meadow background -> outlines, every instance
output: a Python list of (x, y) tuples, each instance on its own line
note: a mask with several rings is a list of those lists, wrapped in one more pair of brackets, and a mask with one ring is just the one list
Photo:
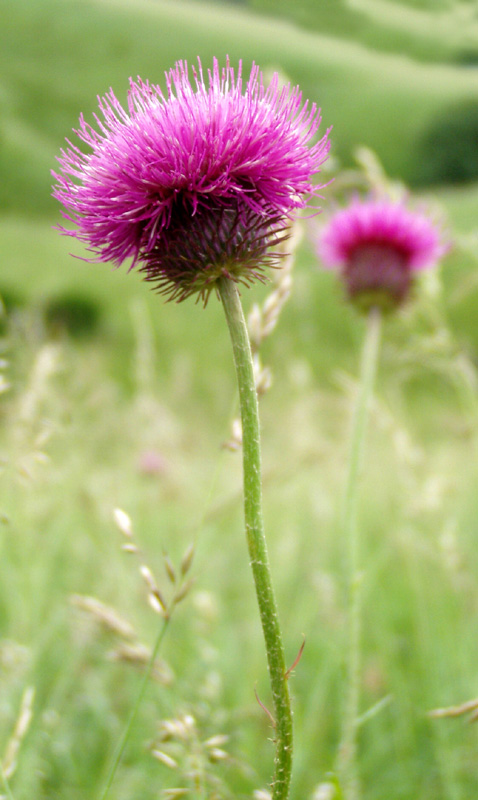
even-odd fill
[[(465, 718), (431, 719), (428, 710), (463, 702), (478, 696), (478, 506), (476, 494), (478, 442), (478, 13), (473, 2), (446, 0), (257, 0), (209, 3), (188, 0), (0, 0), (0, 252), (0, 292), (6, 309), (1, 322), (0, 635), (0, 755), (7, 767), (20, 736), (12, 736), (26, 688), (34, 687), (33, 715), (10, 779), (14, 799), (83, 800), (98, 797), (110, 757), (135, 697), (142, 672), (138, 654), (124, 645), (152, 646), (160, 620), (147, 605), (145, 585), (113, 519), (114, 507), (129, 513), (137, 542), (164, 592), (172, 592), (163, 554), (176, 564), (194, 541), (193, 586), (175, 612), (161, 655), (165, 662), (150, 687), (111, 796), (116, 800), (166, 798), (169, 787), (190, 787), (190, 797), (244, 798), (267, 786), (272, 764), (271, 728), (253, 693), (269, 705), (267, 673), (242, 527), (240, 453), (222, 448), (237, 409), (231, 350), (220, 305), (164, 304), (135, 274), (73, 259), (82, 249), (53, 230), (61, 215), (49, 192), (55, 157), (82, 110), (88, 119), (109, 86), (124, 101), (130, 74), (158, 82), (179, 57), (209, 65), (214, 55), (283, 72), (323, 109), (324, 128), (333, 123), (332, 187), (324, 193), (324, 215), (333, 203), (358, 146), (372, 148), (388, 173), (445, 213), (455, 245), (439, 273), (425, 280), (416, 303), (387, 322), (361, 489), (360, 522), (364, 539), (364, 618), (362, 712), (380, 705), (359, 733), (363, 800), (469, 800), (478, 793), (478, 727)], [(307, 235), (296, 258), (293, 294), (262, 354), (275, 380), (262, 401), (265, 519), (288, 660), (291, 664), (305, 635), (307, 645), (293, 680), (296, 740), (293, 798), (323, 798), (318, 789), (334, 766), (339, 735), (346, 646), (345, 556), (339, 521), (363, 322), (344, 302), (333, 275), (320, 270)], [(112, 608), (133, 627), (123, 638), (79, 606), (75, 596), (91, 596)], [(243, 293), (246, 309), (266, 296), (267, 288)], [(172, 741), (158, 743), (166, 720), (177, 720)], [(155, 748), (173, 757), (177, 768), (153, 757)]]

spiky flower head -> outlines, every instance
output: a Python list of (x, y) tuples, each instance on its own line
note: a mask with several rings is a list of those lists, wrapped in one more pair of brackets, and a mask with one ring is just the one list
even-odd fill
[(147, 82), (130, 80), (127, 109), (123, 108), (112, 91), (98, 101), (101, 115), (94, 115), (96, 129), (81, 116), (77, 137), (92, 150), (86, 154), (70, 141), (58, 160), (61, 168), (53, 194), (64, 206), (63, 215), (77, 226), (74, 230), (61, 227), (60, 231), (85, 243), (93, 256), (90, 261), (110, 261), (117, 266), (130, 259), (161, 292), (180, 300), (196, 293), (206, 301), (218, 278), (224, 275), (247, 285), (263, 275), (264, 266), (275, 258), (269, 249), (280, 241), (295, 210), (306, 207), (307, 195), (317, 195), (320, 188), (311, 181), (329, 154), (328, 134), (310, 146), (320, 124), (320, 113), (314, 104), (303, 103), (299, 88), (279, 87), (277, 73), (266, 89), (260, 69), (254, 65), (243, 90), (241, 63), (236, 73), (229, 63), (221, 69), (216, 59), (205, 77), (199, 60), (191, 83), (187, 63), (180, 60), (166, 76), (166, 92)]
[(318, 254), (325, 267), (339, 270), (350, 298), (365, 311), (375, 304), (385, 309), (394, 308), (408, 298), (416, 272), (434, 265), (447, 249), (438, 226), (425, 213), (407, 208), (404, 201), (394, 202), (388, 199), (374, 199), (360, 200), (355, 198), (348, 207), (340, 210), (331, 217), (318, 239)]

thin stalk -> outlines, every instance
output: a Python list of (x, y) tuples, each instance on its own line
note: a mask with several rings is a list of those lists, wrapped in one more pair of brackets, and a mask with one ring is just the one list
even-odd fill
[(350, 452), (343, 507), (343, 532), (348, 554), (349, 614), (347, 684), (342, 737), (338, 755), (338, 770), (347, 800), (358, 800), (360, 795), (357, 760), (357, 732), (359, 725), (359, 710), (361, 667), (361, 591), (362, 587), (360, 530), (357, 524), (357, 511), (359, 480), (364, 451), (369, 407), (373, 393), (379, 350), (381, 327), (381, 313), (379, 308), (371, 307), (366, 322), (366, 330), (361, 359), (360, 372), (360, 388), (353, 419)]
[(275, 736), (275, 766), (272, 787), (272, 800), (286, 800), (289, 792), (292, 764), (292, 718), (281, 631), (272, 583), (263, 524), (262, 503), (260, 434), (258, 406), (249, 336), (236, 285), (231, 279), (221, 278), (218, 287), (230, 333), (238, 383), (242, 425), (244, 498), (246, 537), (264, 637), (274, 706)]
[(14, 798), (7, 779), (3, 771), (3, 769), (0, 769), (0, 774), (2, 781), (3, 787), (6, 793), (6, 797), (10, 800), (14, 800)]
[(121, 738), (114, 753), (111, 766), (102, 792), (99, 797), (99, 800), (106, 800), (114, 780), (116, 772), (121, 761), (133, 728), (141, 704), (154, 667), (155, 662), (160, 650), (161, 645), (169, 624), (170, 618), (169, 615), (163, 619), (163, 623), (159, 630), (153, 650), (145, 671), (135, 703), (132, 709)]

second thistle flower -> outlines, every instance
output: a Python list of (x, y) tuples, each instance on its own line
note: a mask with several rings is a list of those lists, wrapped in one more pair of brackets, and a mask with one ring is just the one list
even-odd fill
[(181, 300), (195, 293), (206, 301), (217, 280), (224, 276), (247, 285), (262, 275), (262, 270), (272, 257), (269, 249), (281, 241), (293, 212), (306, 206), (308, 195), (320, 191), (311, 181), (329, 154), (328, 131), (321, 140), (311, 145), (320, 123), (320, 114), (315, 105), (303, 104), (299, 88), (279, 87), (277, 73), (266, 89), (260, 70), (254, 65), (244, 90), (240, 64), (237, 72), (228, 64), (222, 70), (216, 60), (205, 78), (199, 61), (191, 83), (186, 63), (180, 61), (166, 76), (166, 94), (159, 87), (140, 80), (130, 82), (127, 111), (111, 91), (99, 101), (100, 116), (95, 116), (97, 130), (81, 117), (77, 137), (92, 150), (86, 154), (70, 141), (59, 159), (61, 173), (55, 174), (54, 196), (65, 206), (64, 216), (76, 225), (75, 229), (60, 228), (61, 232), (85, 242), (95, 261), (110, 261), (118, 266), (128, 259), (140, 264), (146, 280), (172, 299)]
[(408, 299), (416, 272), (433, 266), (447, 250), (439, 229), (426, 214), (407, 208), (404, 202), (393, 202), (387, 199), (354, 199), (350, 205), (333, 215), (323, 230), (318, 242), (318, 253), (324, 265), (329, 268), (338, 269), (350, 299), (363, 310), (367, 311), (371, 306), (378, 306), (385, 310), (394, 308)]

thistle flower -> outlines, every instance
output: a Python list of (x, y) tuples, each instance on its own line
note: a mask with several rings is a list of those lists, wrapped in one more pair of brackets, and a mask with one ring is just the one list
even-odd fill
[(71, 141), (58, 159), (61, 169), (52, 195), (64, 205), (63, 216), (78, 226), (74, 231), (60, 226), (59, 230), (84, 242), (93, 254), (91, 261), (110, 261), (117, 267), (130, 258), (157, 290), (178, 301), (196, 293), (206, 302), (219, 277), (225, 276), (249, 286), (255, 279), (264, 280), (263, 269), (278, 257), (269, 250), (285, 238), (288, 221), (297, 209), (305, 208), (307, 194), (317, 195), (321, 187), (313, 185), (312, 178), (328, 156), (328, 134), (309, 148), (320, 124), (320, 113), (314, 104), (303, 103), (299, 88), (279, 88), (277, 73), (265, 89), (261, 72), (254, 64), (243, 93), (241, 62), (236, 75), (229, 62), (221, 69), (216, 59), (205, 80), (199, 59), (191, 85), (187, 63), (180, 60), (166, 76), (166, 94), (158, 86), (130, 79), (127, 111), (111, 91), (98, 101), (102, 117), (94, 115), (97, 131), (81, 116), (77, 137), (93, 151), (86, 155)]
[(416, 272), (434, 265), (447, 249), (441, 238), (441, 233), (435, 224), (423, 213), (409, 210), (403, 202), (395, 202), (385, 199), (370, 199), (362, 201), (355, 199), (348, 207), (337, 212), (330, 220), (319, 237), (317, 251), (325, 267), (338, 269), (345, 284), (348, 296), (365, 311), (375, 305), (386, 309), (395, 307), (408, 298)]

